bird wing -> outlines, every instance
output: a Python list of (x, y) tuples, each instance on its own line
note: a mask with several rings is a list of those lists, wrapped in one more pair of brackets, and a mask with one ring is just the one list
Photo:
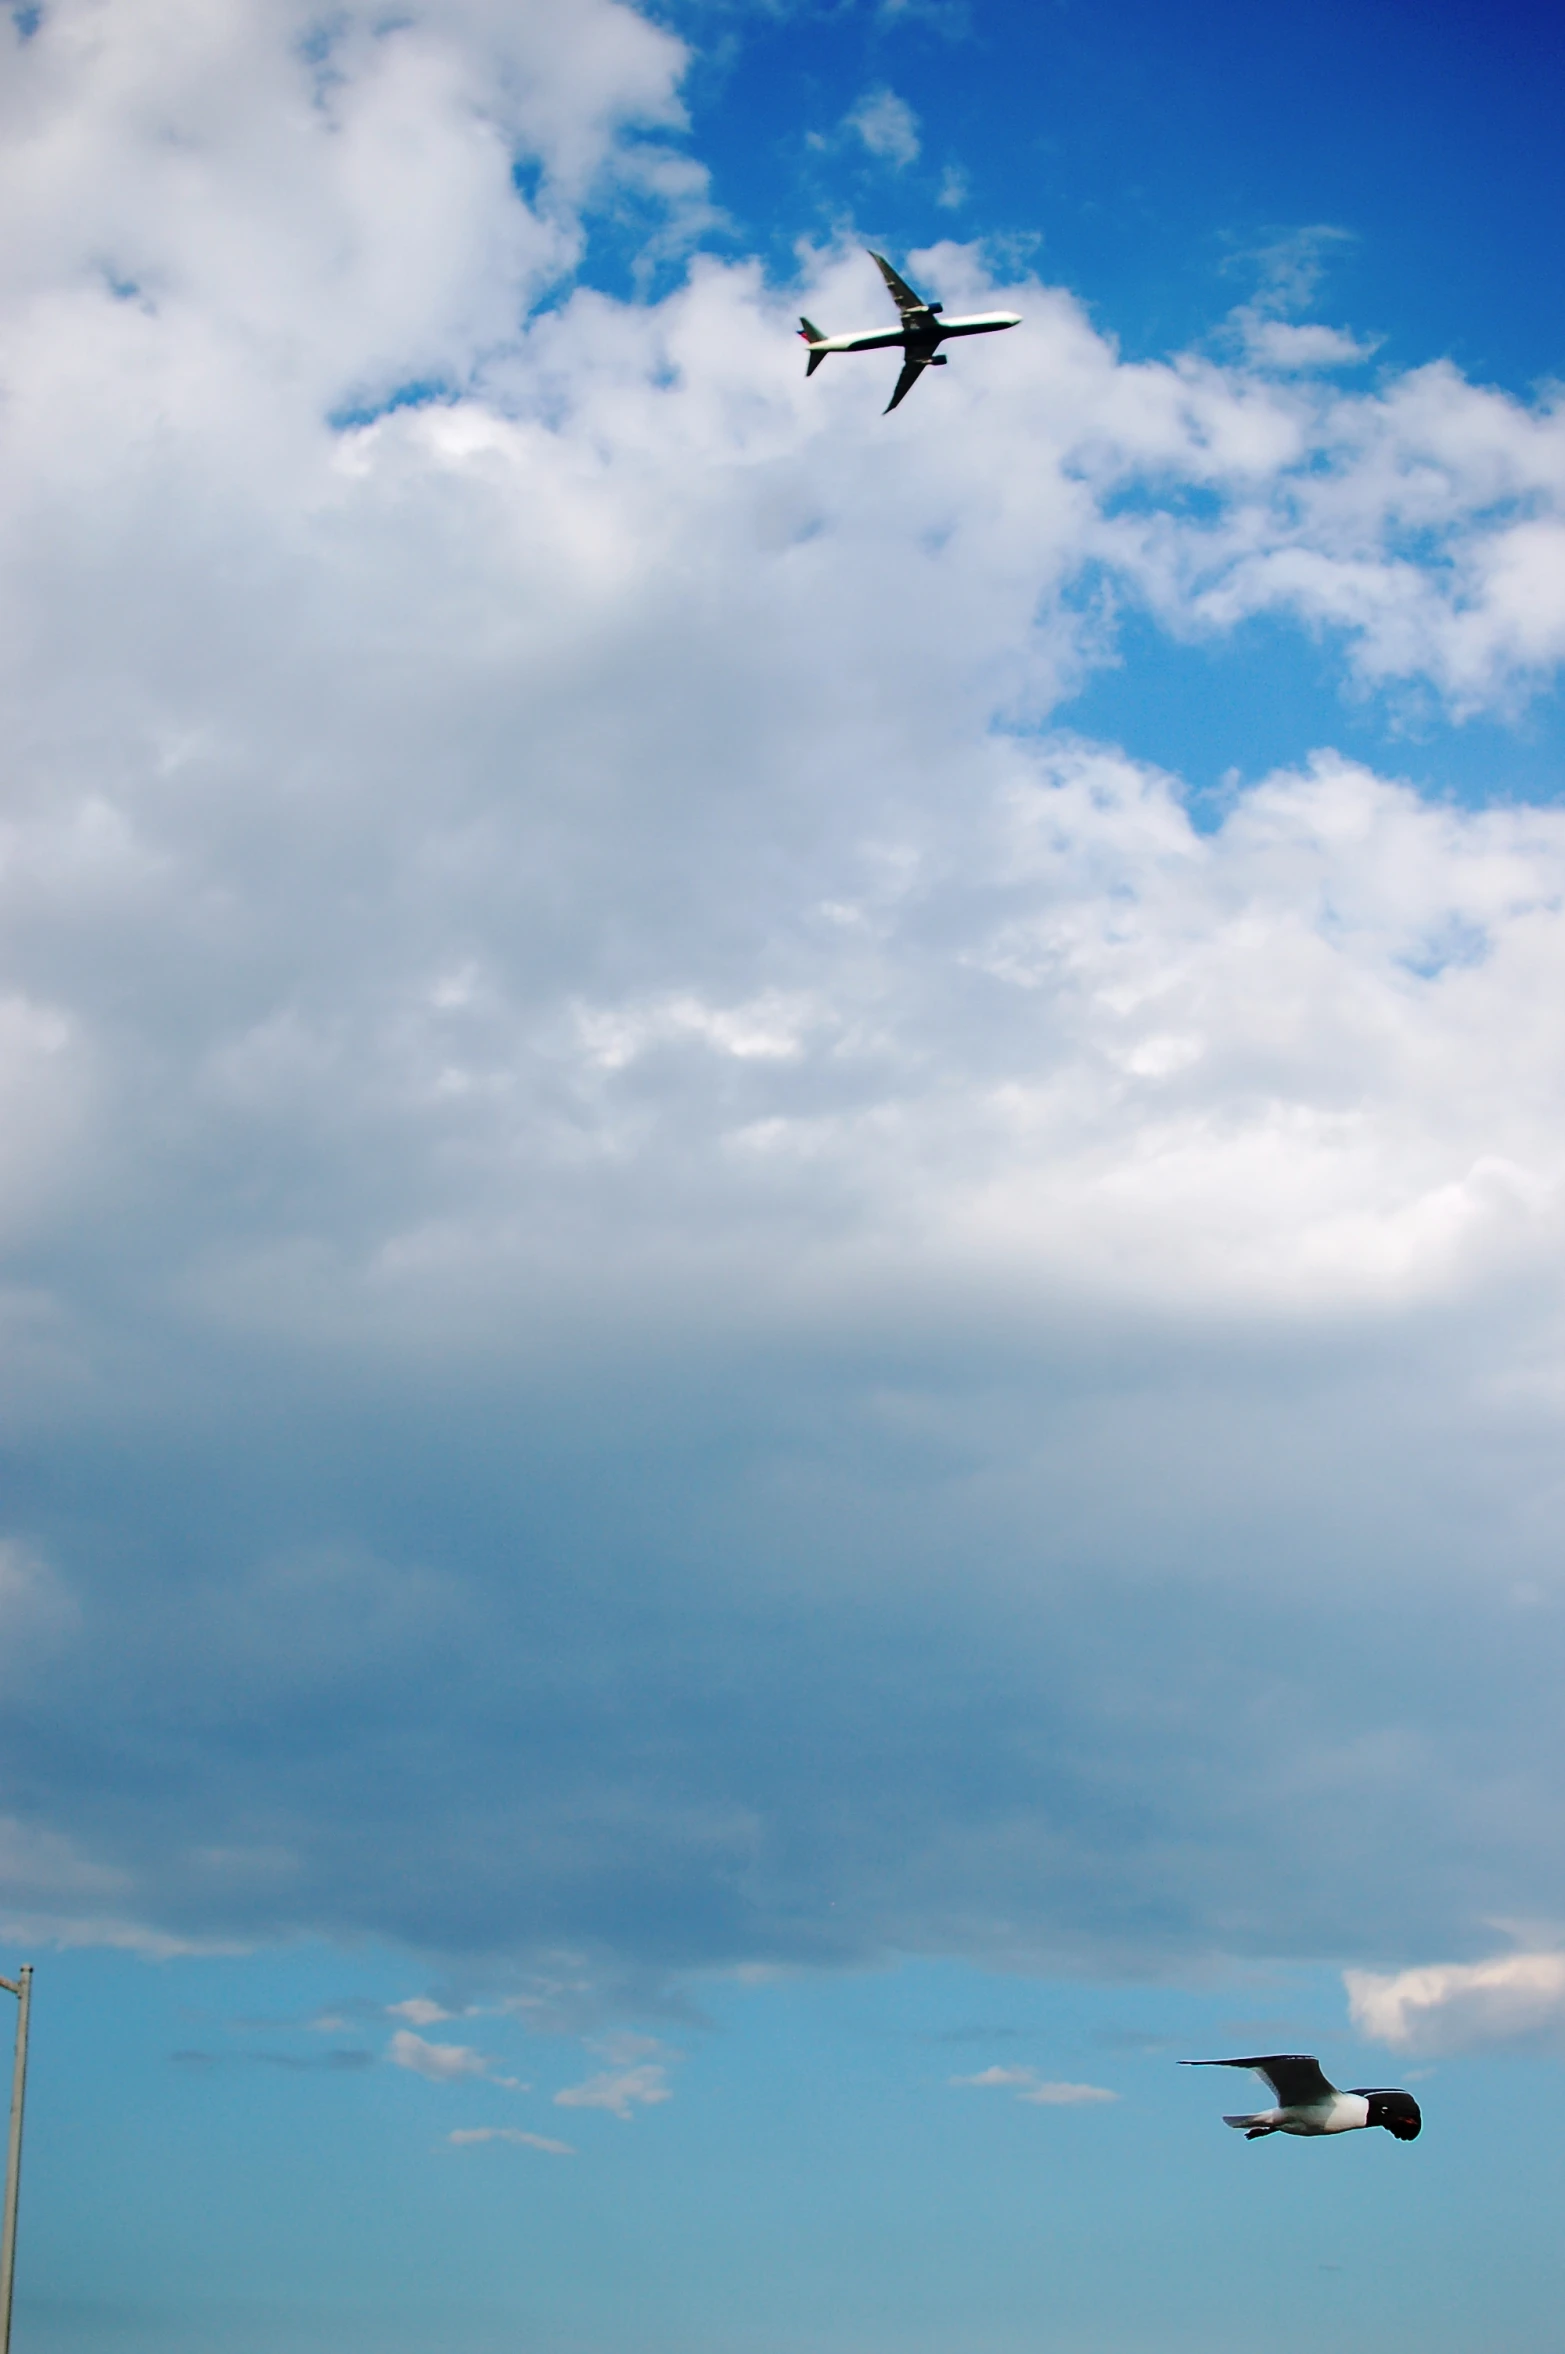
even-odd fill
[(884, 413), (888, 413), (904, 399), (929, 363), (925, 358), (909, 355), (905, 361), (891, 398)]
[(1337, 2090), (1324, 2075), (1316, 2058), (1312, 2055), (1288, 2054), (1241, 2057), (1232, 2059), (1181, 2063), (1188, 2065), (1247, 2068), (1261, 2075), (1271, 2086), (1282, 2107), (1305, 2106), (1332, 2098)]
[(889, 291), (905, 321), (928, 320), (931, 316), (928, 304), (914, 292), (883, 256), (867, 248), (877, 265)]

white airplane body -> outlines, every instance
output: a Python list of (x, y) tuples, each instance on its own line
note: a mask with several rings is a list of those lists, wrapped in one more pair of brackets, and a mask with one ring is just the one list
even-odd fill
[(897, 406), (927, 367), (946, 364), (946, 357), (935, 348), (944, 340), (999, 331), (1021, 324), (1019, 313), (995, 312), (945, 319), (942, 305), (926, 303), (903, 281), (883, 256), (870, 251), (902, 316), (899, 328), (825, 337), (808, 319), (801, 319), (801, 337), (808, 345), (807, 377), (830, 354), (901, 347), (906, 357), (886, 413)]

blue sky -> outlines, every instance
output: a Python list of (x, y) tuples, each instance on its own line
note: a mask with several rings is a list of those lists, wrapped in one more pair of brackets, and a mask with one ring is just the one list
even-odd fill
[[(95, 1956), (66, 1956), (50, 1974), (78, 2024), (41, 2045), (29, 2192), (38, 2211), (33, 2272), (52, 2267), (53, 2288), (28, 2313), (37, 2343), (407, 2346), (615, 2345), (633, 2328), (647, 2344), (943, 2345), (968, 2332), (984, 2345), (1191, 2346), (1233, 2338), (1269, 2303), (1282, 2344), (1306, 2348), (1351, 2326), (1396, 2332), (1409, 2305), (1425, 2305), (1430, 2343), (1445, 2348), (1535, 2327), (1553, 2280), (1547, 2227), (1555, 2176), (1547, 2126), (1528, 2097), (1535, 2060), (1449, 2061), (1437, 2075), (1443, 2133), (1391, 2169), (1384, 2137), (1344, 2143), (1310, 2171), (1222, 2134), (1223, 2085), (1174, 2070), (1173, 2051), (1242, 2027), (1330, 2035), (1341, 1989), (1327, 1973), (1268, 1969), (1216, 1990), (1042, 1984), (946, 1964), (701, 1989), (699, 2018), (660, 2023), (674, 2098), (633, 2115), (561, 2107), (580, 2057), (491, 2013), (461, 2029), (532, 2088), (435, 2084), (379, 2061), (384, 2013), (410, 1979), (389, 1954), (295, 1956), (126, 1971)], [(1116, 2100), (1038, 2101), (1028, 2091), (1096, 2082)], [(1494, 2099), (1511, 2103), (1503, 2164), (1487, 2144), (1486, 2115)], [(449, 2139), (498, 2127), (559, 2145)]]
[[(1045, 273), (1072, 287), (1132, 356), (1162, 355), (1207, 335), (1231, 308), (1248, 259), (1312, 226), (1340, 233), (1326, 244), (1329, 315), (1372, 325), (1392, 363), (1409, 366), (1446, 352), (1481, 380), (1524, 390), (1559, 366), (1544, 286), (1563, 223), (1551, 109), (1563, 38), (1553, 12), (1528, 6), (1307, 5), (1261, 13), (1229, 0), (1184, 10), (1144, 5), (1104, 13), (1068, 0), (1035, 8), (952, 5), (711, 10), (698, 4), (660, 14), (701, 48), (688, 84), (700, 148), (742, 248), (786, 259), (810, 212), (834, 223), (848, 205), (910, 242), (929, 242), (966, 213), (989, 235), (1022, 239)], [(888, 182), (861, 151), (856, 174), (816, 162), (809, 138), (878, 88), (891, 88), (917, 115), (920, 153)], [(948, 172), (960, 176), (964, 201), (950, 206)]]
[[(1, 94), (6, 796), (0, 823), (0, 1367), (0, 1943), (39, 1971), (17, 2326), (22, 2348), (822, 2354), (1106, 2354), (1279, 2342), (1531, 2350), (1553, 2325), (1560, 2163), (1546, 2100), (1565, 2036), (1558, 1447), (1564, 1398), (1565, 416), (1558, 405), (1559, 23), (1538, 11), (832, 5), (423, 0), (395, 15), (274, 0), (58, 0), (11, 16)], [(1344, 2082), (1417, 2085), (1424, 2139), (1245, 2146), (1187, 2053), (1312, 2048)], [(887, 315), (866, 242), (937, 299), (1021, 312), (885, 418), (886, 354), (802, 370), (797, 315), (849, 328)]]

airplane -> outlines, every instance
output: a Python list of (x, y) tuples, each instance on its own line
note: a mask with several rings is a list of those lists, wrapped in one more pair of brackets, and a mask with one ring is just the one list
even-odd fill
[(902, 317), (897, 329), (825, 337), (807, 318), (801, 318), (800, 335), (809, 348), (806, 374), (811, 376), (824, 358), (834, 353), (901, 347), (906, 356), (886, 413), (898, 406), (926, 368), (946, 364), (946, 356), (935, 349), (943, 339), (1000, 331), (1022, 323), (1018, 313), (995, 312), (948, 320), (943, 317), (943, 305), (922, 300), (880, 254), (868, 248)]

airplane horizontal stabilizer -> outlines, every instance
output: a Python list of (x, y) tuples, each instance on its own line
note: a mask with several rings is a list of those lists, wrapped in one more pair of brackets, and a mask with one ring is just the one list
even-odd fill
[(801, 316), (801, 336), (811, 348), (806, 371), (807, 377), (813, 374), (816, 368), (827, 355), (825, 351), (814, 347), (821, 345), (826, 340), (819, 329), (805, 317)]

